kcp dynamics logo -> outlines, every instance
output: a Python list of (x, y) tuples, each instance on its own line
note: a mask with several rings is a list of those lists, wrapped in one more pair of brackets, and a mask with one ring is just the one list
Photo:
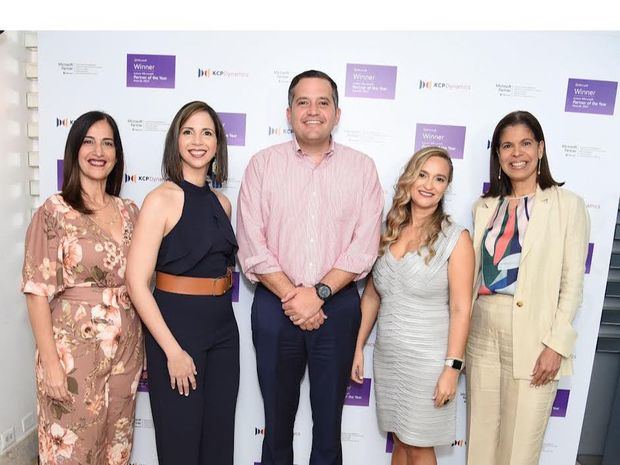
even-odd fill
[(419, 85), (418, 90), (425, 89), (431, 90), (435, 89), (454, 90), (469, 91), (471, 90), (471, 84), (453, 83), (442, 82), (427, 80), (419, 80)]
[(241, 72), (221, 70), (216, 70), (208, 68), (204, 69), (198, 67), (197, 74), (197, 78), (245, 78), (249, 77), (249, 73), (245, 72)]
[(65, 127), (69, 127), (76, 121), (68, 118), (58, 118), (57, 116), (56, 121), (56, 127), (61, 127), (59, 126)]
[(269, 136), (274, 135), (288, 135), (293, 133), (293, 130), (290, 128), (273, 127), (269, 126), (268, 129), (268, 134)]
[(140, 182), (163, 182), (164, 178), (163, 177), (143, 175), (129, 174), (125, 174), (124, 177), (124, 182), (131, 182), (135, 183)]

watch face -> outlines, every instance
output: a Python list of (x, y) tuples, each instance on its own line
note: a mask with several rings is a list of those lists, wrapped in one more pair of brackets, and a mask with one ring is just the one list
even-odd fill
[(452, 367), (457, 370), (461, 370), (462, 366), (462, 362), (459, 360), (452, 360)]
[(320, 286), (318, 286), (318, 293), (320, 298), (325, 299), (329, 297), (331, 293), (331, 292), (328, 286), (324, 285)]

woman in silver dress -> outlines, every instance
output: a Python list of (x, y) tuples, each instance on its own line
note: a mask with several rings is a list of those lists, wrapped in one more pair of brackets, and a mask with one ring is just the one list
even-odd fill
[(443, 207), (443, 196), (452, 179), (453, 169), (451, 160), (445, 149), (429, 147), (416, 152), (407, 164), (395, 187), (395, 194), (380, 245), (380, 256), (367, 283), (362, 299), (362, 319), (351, 376), (358, 383), (363, 382), (363, 348), (377, 318), (378, 323), (374, 354), (374, 371), (377, 412), (380, 429), (393, 433), (395, 445), (391, 465), (433, 465), (437, 463), (433, 446), (453, 443), (455, 436), (455, 396), (468, 333), (473, 280), (474, 252), (468, 231), (451, 221)]

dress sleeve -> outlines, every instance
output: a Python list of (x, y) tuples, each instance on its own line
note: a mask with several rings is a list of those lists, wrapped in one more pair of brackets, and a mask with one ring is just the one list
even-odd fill
[(52, 298), (64, 290), (63, 273), (63, 255), (60, 238), (62, 232), (62, 228), (57, 216), (47, 202), (35, 212), (27, 231), (25, 243), (25, 255), (22, 273), (22, 280), (21, 289), (24, 294), (30, 294)]
[(129, 199), (123, 199), (123, 203), (128, 214), (129, 220), (132, 224), (133, 225), (135, 226), (139, 213), (139, 209), (138, 207), (133, 200)]

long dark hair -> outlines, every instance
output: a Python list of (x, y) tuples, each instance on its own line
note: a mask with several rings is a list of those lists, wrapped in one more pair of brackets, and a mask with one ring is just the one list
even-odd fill
[[(515, 111), (506, 115), (499, 121), (494, 130), (490, 147), (490, 161), (489, 165), (490, 175), (490, 188), (482, 197), (504, 197), (512, 194), (512, 185), (508, 176), (503, 176), (498, 180), (498, 175), (501, 168), (499, 161), (499, 152), (500, 138), (503, 131), (506, 127), (519, 125), (523, 125), (529, 128), (533, 134), (535, 139), (539, 143), (545, 141), (543, 130), (538, 120), (530, 113), (526, 111)], [(545, 143), (543, 147), (543, 154), (540, 160), (540, 174), (537, 175), (537, 182), (541, 189), (546, 189), (553, 186), (561, 186), (565, 183), (555, 181), (550, 172), (546, 150), (547, 144)]]
[(71, 126), (67, 138), (64, 155), (63, 180), (61, 195), (66, 202), (77, 211), (86, 214), (90, 214), (94, 212), (86, 207), (83, 199), (78, 156), (79, 152), (87, 133), (91, 126), (100, 121), (106, 121), (112, 129), (116, 156), (116, 162), (106, 181), (105, 193), (118, 197), (122, 186), (124, 170), (124, 154), (119, 130), (115, 120), (107, 113), (100, 111), (90, 111), (78, 117)]
[[(164, 179), (179, 184), (183, 179), (182, 162), (179, 150), (179, 145), (178, 141), (179, 137), (180, 129), (193, 114), (203, 111), (208, 113), (213, 121), (215, 126), (215, 133), (217, 141), (217, 149), (214, 159), (217, 165), (217, 169), (215, 173), (215, 183), (220, 184), (227, 180), (227, 173), (228, 163), (226, 134), (222, 123), (218, 115), (213, 108), (206, 103), (201, 101), (192, 101), (180, 108), (173, 119), (166, 136), (162, 164), (162, 175)], [(213, 174), (213, 160), (209, 166), (207, 172), (207, 177)]]

